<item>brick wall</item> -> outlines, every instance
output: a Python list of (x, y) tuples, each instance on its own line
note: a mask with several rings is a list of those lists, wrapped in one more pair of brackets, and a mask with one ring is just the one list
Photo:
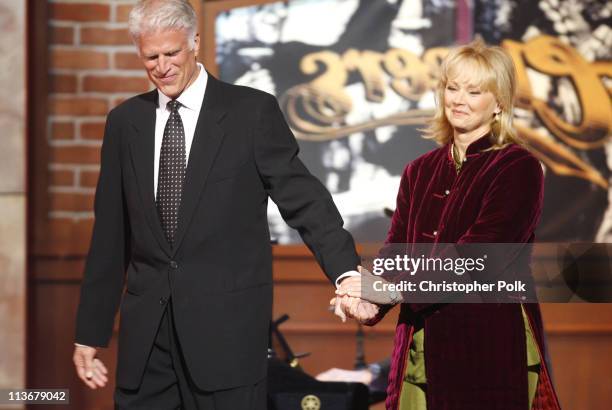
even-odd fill
[(48, 82), (49, 86), (47, 127), (48, 155), (48, 217), (51, 254), (81, 254), (86, 251), (93, 217), (93, 200), (99, 169), (99, 152), (103, 135), (105, 117), (109, 110), (126, 98), (145, 91), (152, 87), (148, 80), (129, 37), (127, 29), (127, 18), (134, 1), (124, 0), (49, 0), (48, 5)]

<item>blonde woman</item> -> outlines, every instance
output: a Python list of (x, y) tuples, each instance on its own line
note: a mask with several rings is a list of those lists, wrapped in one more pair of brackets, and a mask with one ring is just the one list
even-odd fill
[[(477, 41), (450, 51), (443, 63), (437, 93), (438, 104), (435, 117), (426, 131), (426, 137), (436, 140), (441, 147), (409, 163), (403, 174), (397, 198), (397, 205), (385, 243), (532, 243), (542, 207), (543, 191), (543, 175), (539, 161), (521, 146), (512, 127), (513, 100), (516, 86), (515, 71), (511, 58), (499, 47), (489, 47)], [(551, 410), (560, 408), (545, 359), (546, 355), (540, 310), (538, 304), (418, 304), (402, 303), (396, 333), (387, 395), (387, 409), (416, 410), (468, 409)], [(379, 320), (398, 299), (382, 300), (360, 292), (365, 278), (351, 277), (342, 282), (338, 294), (366, 298), (385, 306), (371, 325)]]

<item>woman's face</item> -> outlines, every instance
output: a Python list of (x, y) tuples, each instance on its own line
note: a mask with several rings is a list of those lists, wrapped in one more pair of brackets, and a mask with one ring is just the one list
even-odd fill
[(461, 134), (487, 132), (490, 128), (490, 124), (493, 118), (494, 114), (500, 111), (494, 95), (489, 91), (482, 90), (473, 79), (466, 75), (463, 75), (449, 80), (444, 91), (444, 104), (445, 114), (449, 122), (455, 131)]

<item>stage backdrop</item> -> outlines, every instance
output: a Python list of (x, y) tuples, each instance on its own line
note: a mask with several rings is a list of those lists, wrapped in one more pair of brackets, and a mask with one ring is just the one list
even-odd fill
[[(610, 131), (612, 111), (610, 103), (612, 32), (608, 23), (612, 8), (610, 1), (477, 1), (468, 9), (467, 2), (444, 0), (302, 0), (269, 2), (260, 0), (258, 5), (247, 5), (250, 1), (211, 3), (205, 26), (209, 35), (205, 44), (215, 44), (213, 69), (223, 80), (258, 88), (276, 95), (301, 148), (301, 159), (332, 193), (349, 230), (359, 242), (378, 241), (385, 237), (388, 221), (382, 209), (393, 209), (400, 176), (406, 164), (436, 146), (419, 135), (434, 107), (434, 94), (440, 61), (454, 44), (465, 42), (478, 35), (491, 44), (499, 44), (513, 56), (519, 80), (515, 126), (544, 167), (546, 176), (545, 210), (538, 234), (539, 241), (589, 241), (612, 242), (612, 217), (610, 181), (612, 150)], [(272, 235), (282, 243), (300, 242), (297, 234), (284, 223), (273, 203), (269, 210)]]
[[(224, 78), (275, 90), (302, 144), (302, 156), (341, 201), (343, 193), (354, 192), (341, 206), (353, 231), (366, 240), (381, 240), (388, 223), (382, 216), (382, 206), (393, 207), (398, 176), (405, 163), (433, 146), (419, 138), (418, 129), (432, 106), (431, 91), (439, 58), (453, 42), (470, 40), (474, 26), (488, 41), (514, 40), (516, 56), (528, 74), (525, 104), (542, 101), (541, 109), (523, 108), (532, 118), (525, 122), (556, 149), (538, 150), (547, 168), (547, 211), (542, 226), (551, 226), (547, 238), (571, 239), (601, 237), (609, 242), (609, 228), (601, 228), (606, 202), (609, 167), (605, 145), (609, 116), (610, 28), (604, 22), (610, 8), (605, 2), (486, 2), (486, 8), (471, 0), (398, 3), (380, 0), (329, 2), (304, 1), (275, 4), (270, 0), (191, 0), (203, 22), (205, 64), (215, 74), (217, 57)], [(27, 0), (28, 77), (27, 148), (28, 164), (28, 274), (27, 387), (71, 389), (71, 405), (65, 409), (112, 409), (112, 387), (90, 392), (77, 378), (72, 365), (74, 322), (85, 257), (91, 236), (93, 202), (105, 117), (110, 109), (126, 99), (152, 88), (127, 34), (127, 16), (135, 0)], [(325, 308), (333, 290), (304, 245), (274, 247), (275, 317), (288, 312), (292, 319), (282, 327), (295, 352), (313, 352), (302, 364), (311, 375), (333, 366), (350, 368), (355, 360), (354, 323), (342, 324)], [(542, 306), (555, 376), (566, 409), (608, 410), (611, 402), (612, 308), (601, 304), (547, 304)], [(396, 312), (378, 326), (366, 329), (366, 361), (382, 359), (391, 349)], [(20, 344), (4, 343), (18, 349), (1, 356), (17, 366), (4, 366), (5, 373), (20, 378)], [(116, 335), (101, 355), (113, 376), (116, 353)], [(544, 106), (572, 138), (558, 132), (559, 126), (537, 125)], [(563, 46), (526, 45), (543, 33), (561, 39)], [(12, 169), (8, 136), (6, 126), (3, 170)], [(25, 260), (12, 246), (20, 242), (10, 228), (10, 259)], [(307, 84), (329, 100), (314, 100), (298, 86)], [(0, 18), (0, 25), (10, 31), (19, 26), (19, 18)], [(370, 216), (361, 221), (351, 202), (370, 210)], [(6, 74), (21, 68), (9, 51)], [(21, 42), (5, 34), (3, 42), (19, 52)], [(10, 276), (4, 277), (8, 292), (20, 291)], [(22, 320), (19, 312), (5, 310), (15, 324)], [(21, 218), (5, 218), (5, 225), (24, 224)], [(20, 86), (13, 75), (4, 76), (13, 81), (4, 91)], [(299, 109), (292, 117), (286, 109), (291, 101)], [(285, 229), (276, 229), (278, 237), (292, 240)], [(20, 106), (14, 92), (8, 92), (14, 107)], [(12, 197), (20, 188), (12, 185), (5, 190)], [(9, 336), (23, 337), (17, 326)], [(256, 2), (272, 7), (249, 9)], [(20, 273), (5, 262), (5, 270)], [(466, 3), (474, 3), (477, 12), (467, 8)], [(236, 68), (222, 61), (238, 61)]]

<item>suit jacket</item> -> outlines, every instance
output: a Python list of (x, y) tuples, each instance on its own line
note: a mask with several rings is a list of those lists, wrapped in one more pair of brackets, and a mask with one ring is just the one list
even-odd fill
[(77, 317), (76, 342), (92, 346), (107, 346), (113, 331), (114, 318), (121, 300), (117, 376), (117, 386), (133, 389), (139, 386), (156, 332), (167, 301), (171, 297), (176, 331), (188, 369), (196, 385), (203, 390), (217, 390), (255, 383), (265, 375), (269, 325), (272, 309), (272, 257), (267, 218), (268, 197), (273, 199), (287, 223), (297, 230), (331, 281), (360, 263), (351, 237), (342, 227), (343, 222), (327, 190), (305, 167), (298, 157), (298, 146), (273, 96), (260, 91), (223, 83), (210, 75), (189, 156), (174, 248), (164, 238), (154, 199), (154, 131), (157, 90), (131, 98), (114, 109), (108, 115), (101, 155), (101, 169), (95, 199), (95, 221), (91, 245), (86, 264)]
[[(540, 162), (525, 149), (515, 144), (496, 150), (490, 150), (492, 143), (487, 135), (469, 145), (466, 154), (467, 160), (457, 175), (449, 144), (423, 155), (408, 165), (403, 173), (397, 198), (397, 205), (385, 243), (445, 243), (468, 244), (505, 243), (526, 244), (533, 242), (542, 207), (543, 193), (543, 176)], [(528, 408), (525, 326), (519, 304), (501, 303), (474, 304), (464, 303), (451, 304), (403, 303), (399, 315), (392, 356), (386, 405), (386, 409), (397, 410), (408, 364), (407, 356), (415, 329), (423, 327), (427, 388), (427, 410), (458, 409), (477, 409), (518, 410)], [(533, 406), (533, 410), (556, 410), (560, 409), (547, 364), (542, 321), (538, 304), (524, 304), (529, 323), (537, 343), (541, 365), (538, 386)], [(487, 262), (498, 268), (529, 272), (528, 260), (520, 259), (515, 263), (526, 263), (522, 268), (509, 260)], [(388, 309), (381, 309), (380, 315), (368, 324), (376, 324)]]

